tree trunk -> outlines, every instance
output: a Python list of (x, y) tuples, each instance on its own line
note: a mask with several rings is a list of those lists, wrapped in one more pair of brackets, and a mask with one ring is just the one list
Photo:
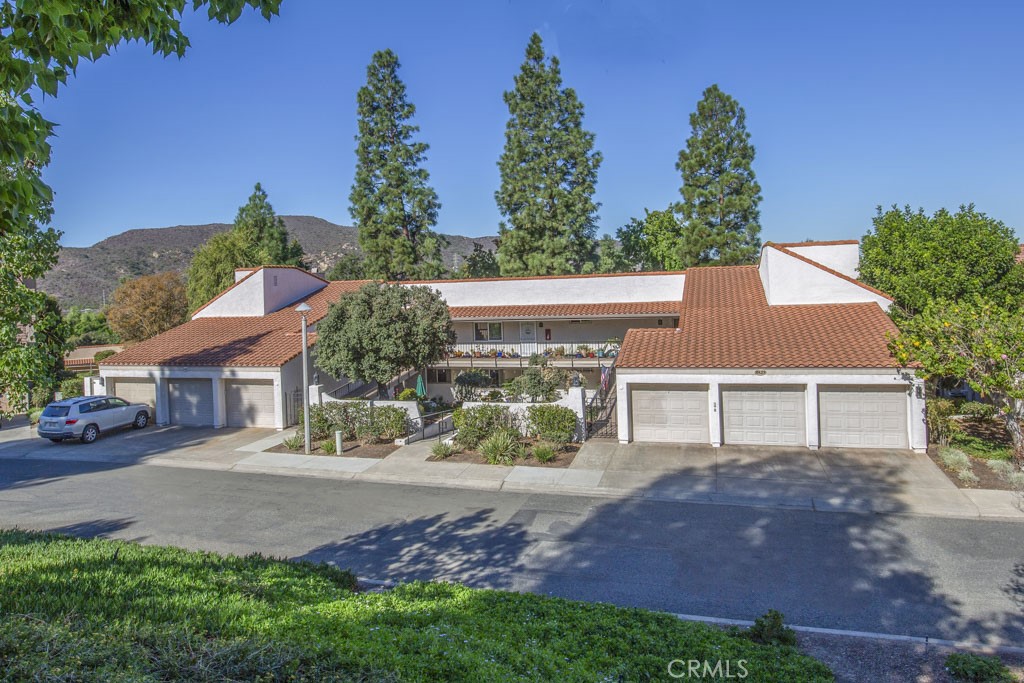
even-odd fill
[(1024, 409), (1024, 402), (1013, 399), (1008, 399), (1008, 410), (1004, 413), (1004, 417), (1006, 428), (1011, 437), (1014, 450), (1014, 461), (1019, 467), (1024, 468), (1024, 436), (1020, 424), (1022, 409)]

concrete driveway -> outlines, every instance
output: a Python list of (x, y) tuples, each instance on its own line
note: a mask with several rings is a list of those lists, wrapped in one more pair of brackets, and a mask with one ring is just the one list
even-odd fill
[(84, 444), (77, 440), (70, 440), (54, 443), (37, 436), (33, 428), (4, 429), (0, 442), (0, 459), (23, 457), (31, 459), (103, 462), (122, 465), (141, 464), (172, 464), (166, 460), (194, 463), (195, 467), (207, 462), (211, 468), (233, 463), (243, 456), (235, 451), (280, 433), (273, 429), (184, 427), (180, 426), (151, 426), (141, 430), (125, 429), (104, 433), (94, 444)]
[(822, 511), (895, 512), (960, 516), (1024, 517), (1009, 492), (970, 491), (958, 489), (927, 455), (905, 450), (827, 449), (812, 451), (804, 448), (684, 445), (600, 442), (588, 442), (572, 466), (604, 470), (601, 488), (642, 490), (645, 497), (686, 501), (765, 505), (816, 509)]

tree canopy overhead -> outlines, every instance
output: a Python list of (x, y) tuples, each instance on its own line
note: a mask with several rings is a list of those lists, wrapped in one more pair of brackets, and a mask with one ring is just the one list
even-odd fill
[(240, 206), (232, 230), (214, 235), (196, 251), (189, 266), (187, 281), (187, 295), (189, 311), (195, 311), (235, 282), (235, 269), (268, 265), (290, 265), (305, 268), (301, 246), (289, 236), (282, 219), (276, 215), (261, 184), (257, 183), (245, 206)]
[(1015, 263), (1019, 248), (1014, 231), (1001, 222), (977, 211), (973, 205), (966, 205), (953, 214), (942, 208), (929, 217), (924, 211), (893, 207), (884, 212), (879, 206), (870, 231), (862, 238), (859, 274), (862, 280), (892, 296), (900, 310), (895, 311), (897, 322), (920, 313), (936, 300), (957, 301), (979, 296), (1016, 306), (1024, 292), (1024, 268)]
[(682, 225), (682, 239), (678, 248), (680, 268), (704, 264), (733, 265), (754, 262), (760, 250), (759, 204), (762, 195), (752, 167), (755, 151), (746, 128), (746, 113), (736, 100), (724, 92), (715, 84), (705, 90), (695, 112), (690, 115), (691, 134), (684, 149), (680, 151), (677, 166), (682, 175), (682, 201), (675, 206)]
[(422, 164), (426, 159), (427, 144), (413, 139), (420, 128), (410, 122), (415, 113), (415, 106), (407, 100), (405, 85), (398, 76), (399, 60), (393, 51), (385, 50), (374, 54), (367, 70), (367, 83), (359, 90), (357, 98), (358, 124), (355, 177), (350, 194), (350, 213), (359, 231), (359, 243), (365, 258), (365, 273), (368, 277), (389, 280), (418, 278), (431, 279), (439, 277), (444, 270), (441, 254), (443, 239), (433, 231), (440, 206), (436, 192), (429, 184), (429, 174)]
[(206, 8), (209, 18), (224, 23), (233, 23), (247, 6), (257, 9), (267, 20), (276, 14), (281, 0), (144, 0), (93, 2), (85, 3), (54, 0), (6, 0), (0, 4), (0, 210), (0, 394), (6, 394), (12, 410), (24, 409), (29, 382), (48, 383), (52, 358), (61, 353), (65, 342), (56, 335), (38, 335), (34, 344), (22, 343), (27, 331), (48, 325), (53, 309), (44, 294), (26, 286), (56, 265), (60, 232), (48, 226), (52, 215), (52, 191), (42, 179), (41, 170), (50, 162), (51, 150), (49, 140), (56, 124), (45, 119), (35, 106), (34, 93), (55, 98), (82, 60), (96, 61), (122, 42), (136, 41), (151, 45), (155, 54), (183, 56), (190, 44), (180, 27), (185, 8)]
[(511, 276), (580, 273), (586, 263), (594, 260), (596, 225), (598, 204), (593, 200), (601, 154), (594, 150), (594, 134), (583, 128), (584, 108), (573, 89), (563, 87), (558, 58), (546, 60), (540, 35), (533, 33), (526, 51), (526, 59), (515, 79), (514, 88), (503, 95), (511, 116), (506, 125), (505, 146), (498, 163), (502, 184), (494, 197), (504, 219), (499, 228), (498, 260), (502, 275)]
[(355, 292), (344, 295), (338, 302), (331, 305), (328, 314), (317, 326), (316, 358), (318, 366), (337, 378), (345, 376), (366, 381), (377, 381), (382, 387), (403, 371), (426, 366), (442, 359), (455, 342), (455, 334), (447, 305), (437, 291), (425, 286), (408, 286), (385, 283), (368, 283)]

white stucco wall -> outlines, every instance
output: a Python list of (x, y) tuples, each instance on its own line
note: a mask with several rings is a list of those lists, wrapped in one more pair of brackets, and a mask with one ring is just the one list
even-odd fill
[(789, 250), (815, 261), (847, 276), (855, 279), (859, 278), (859, 244), (811, 244), (806, 245), (790, 246)]
[(768, 246), (763, 249), (759, 266), (759, 271), (769, 305), (817, 304), (830, 303), (856, 303), (871, 302), (876, 303), (885, 311), (892, 304), (888, 299), (852, 282), (841, 278), (772, 247)]
[[(620, 344), (627, 330), (635, 328), (670, 328), (678, 317), (678, 311), (676, 314), (642, 318), (627, 318), (587, 319), (577, 323), (561, 319), (542, 319), (518, 320), (496, 319), (489, 322), (503, 322), (503, 337), (501, 342), (475, 341), (474, 330), (475, 321), (456, 321), (454, 325), (458, 344), (478, 344), (486, 348), (499, 347), (503, 344), (517, 344), (521, 342), (521, 325), (532, 325), (536, 331), (535, 341), (543, 344), (588, 342), (593, 346), (596, 341), (600, 346), (612, 338), (617, 338)], [(551, 339), (546, 341), (546, 330), (551, 330)], [(544, 328), (538, 327), (539, 322), (543, 324)], [(662, 320), (662, 325), (658, 325), (658, 319)]]
[(443, 281), (423, 283), (439, 291), (449, 306), (527, 305), (569, 303), (612, 303), (681, 300), (686, 276), (681, 273), (654, 275), (630, 274), (596, 277), (519, 279), (487, 281)]
[(824, 385), (903, 386), (907, 391), (908, 442), (915, 451), (926, 451), (927, 443), (923, 381), (894, 371), (888, 372), (872, 369), (849, 369), (840, 371), (827, 369), (783, 369), (769, 370), (758, 376), (753, 369), (721, 370), (666, 369), (648, 370), (618, 369), (616, 383), (618, 439), (622, 443), (632, 442), (630, 392), (630, 385), (642, 384), (669, 385), (708, 385), (709, 415), (709, 431), (712, 446), (722, 445), (721, 388), (730, 385), (796, 385), (806, 388), (806, 432), (808, 449), (817, 449), (819, 445), (818, 387)]
[(263, 316), (318, 291), (326, 286), (326, 282), (304, 272), (293, 268), (263, 268), (242, 278), (233, 287), (207, 306), (194, 314), (192, 318)]

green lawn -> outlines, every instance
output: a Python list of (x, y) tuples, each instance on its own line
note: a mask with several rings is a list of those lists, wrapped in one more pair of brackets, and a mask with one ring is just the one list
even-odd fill
[(443, 584), (411, 583), (383, 593), (354, 593), (352, 574), (323, 565), (282, 561), (253, 556), (244, 558), (103, 540), (89, 540), (17, 531), (0, 531), (0, 681), (137, 681), (184, 680), (293, 681), (627, 681), (666, 680), (669, 660), (734, 660), (745, 660), (746, 681), (831, 681), (832, 677), (826, 666), (789, 648), (758, 645), (718, 629), (647, 611)]

